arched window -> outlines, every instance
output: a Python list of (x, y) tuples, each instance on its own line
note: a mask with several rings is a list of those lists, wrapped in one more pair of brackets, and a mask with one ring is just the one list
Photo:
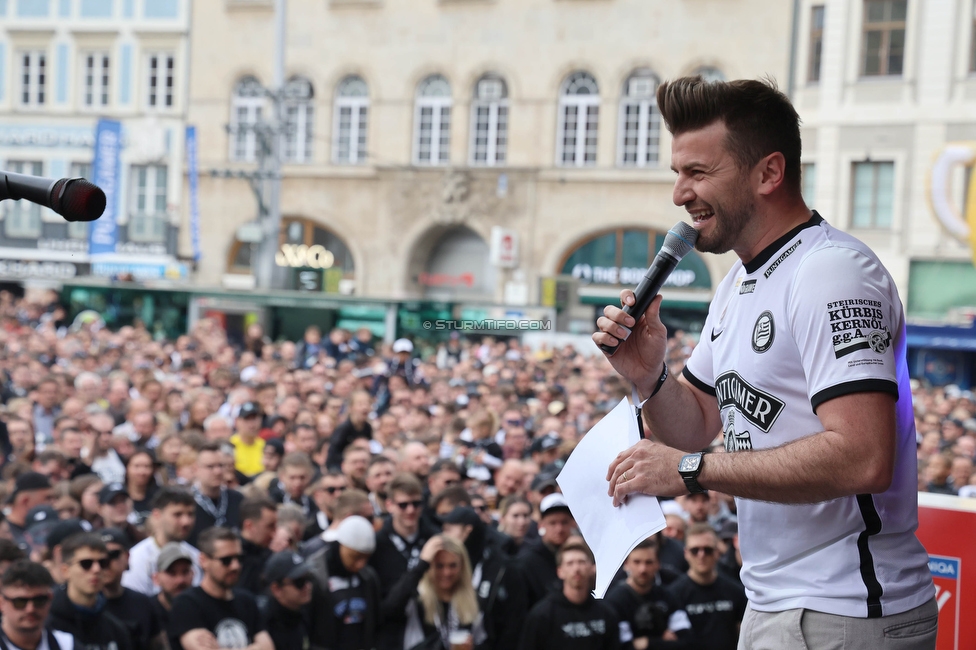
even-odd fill
[(286, 162), (299, 163), (312, 163), (314, 124), (313, 88), (310, 81), (302, 77), (295, 77), (287, 82), (284, 90), (283, 113), (284, 124), (283, 145), (283, 157)]
[(231, 160), (252, 162), (256, 160), (257, 151), (261, 144), (257, 130), (257, 126), (261, 121), (267, 106), (266, 91), (256, 78), (249, 76), (240, 80), (235, 87), (232, 98), (230, 128), (230, 145), (229, 156)]
[(655, 93), (658, 83), (656, 76), (648, 70), (637, 70), (625, 82), (620, 106), (618, 156), (618, 165), (628, 167), (637, 167), (656, 166), (659, 159), (660, 114), (656, 105)]
[(596, 163), (599, 110), (600, 99), (598, 86), (594, 78), (588, 72), (573, 72), (563, 83), (560, 94), (558, 122), (557, 157), (557, 164), (564, 166), (590, 166)]
[(423, 80), (418, 86), (415, 115), (415, 133), (414, 162), (419, 165), (439, 165), (448, 163), (450, 155), (450, 128), (452, 99), (450, 83), (442, 75), (431, 75)]
[(340, 82), (336, 93), (334, 117), (333, 161), (338, 164), (359, 164), (365, 162), (367, 157), (366, 141), (369, 107), (368, 85), (360, 76), (348, 76)]
[(727, 76), (718, 68), (710, 66), (702, 66), (695, 70), (694, 74), (702, 76), (705, 81), (708, 82), (725, 81)]
[(507, 156), (508, 128), (508, 105), (507, 86), (502, 78), (492, 75), (484, 75), (475, 85), (471, 117), (471, 164), (492, 166), (505, 164)]

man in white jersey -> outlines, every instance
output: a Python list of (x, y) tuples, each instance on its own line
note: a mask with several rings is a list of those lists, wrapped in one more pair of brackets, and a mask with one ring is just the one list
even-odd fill
[[(917, 539), (917, 487), (914, 425), (906, 359), (905, 315), (893, 280), (869, 247), (827, 224), (800, 196), (800, 120), (787, 98), (768, 83), (753, 81), (707, 83), (697, 76), (663, 83), (657, 93), (658, 106), (673, 137), (674, 203), (686, 209), (699, 235), (695, 248), (706, 253), (736, 252), (739, 259), (717, 289), (699, 342), (679, 379), (670, 377), (664, 364), (667, 336), (657, 297), (637, 322), (619, 308), (608, 306), (592, 339), (598, 344), (621, 345), (609, 361), (634, 387), (643, 403), (642, 416), (655, 441), (644, 440), (615, 458), (607, 474), (614, 505), (632, 493), (675, 495), (711, 489), (737, 497), (743, 583), (750, 601), (741, 629), (739, 648), (789, 650), (793, 648), (934, 648), (938, 614), (926, 552)], [(727, 454), (686, 453), (706, 449), (722, 433)], [(620, 294), (623, 305), (634, 305), (633, 291)]]

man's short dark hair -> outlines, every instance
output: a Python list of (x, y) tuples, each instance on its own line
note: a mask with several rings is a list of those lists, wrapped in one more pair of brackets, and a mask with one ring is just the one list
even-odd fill
[(197, 449), (198, 454), (201, 454), (205, 452), (222, 453), (222, 443), (218, 441), (214, 440), (206, 440), (200, 444)]
[(42, 565), (26, 559), (20, 559), (11, 563), (9, 567), (3, 573), (1, 581), (4, 587), (16, 586), (29, 587), (53, 587), (55, 583), (48, 569)]
[(387, 493), (390, 498), (396, 492), (409, 496), (422, 495), (423, 488), (417, 477), (410, 473), (399, 473), (394, 476), (387, 487)]
[(167, 486), (158, 490), (151, 502), (151, 510), (162, 510), (169, 506), (174, 504), (182, 506), (195, 506), (195, 501), (192, 495), (187, 489), (173, 486)]
[(441, 504), (448, 503), (452, 508), (460, 506), (472, 506), (472, 497), (462, 485), (454, 485), (446, 488), (434, 496), (431, 502), (431, 508), (436, 512)]
[(428, 478), (439, 472), (447, 470), (460, 474), (462, 474), (457, 464), (449, 459), (438, 459), (431, 467), (428, 474)]
[(296, 467), (306, 469), (310, 471), (314, 471), (314, 465), (306, 453), (299, 451), (295, 451), (289, 453), (283, 457), (279, 466), (279, 470), (282, 470), (287, 467)]
[(9, 539), (0, 538), (0, 562), (15, 562), (22, 559), (27, 559), (27, 553), (16, 543)]
[(261, 519), (265, 510), (276, 511), (277, 505), (268, 497), (262, 495), (255, 497), (247, 498), (242, 501), (239, 508), (239, 513), (241, 522), (248, 521), (256, 521)]
[(800, 192), (800, 175), (801, 141), (798, 114), (784, 93), (779, 91), (771, 80), (705, 81), (700, 75), (665, 81), (657, 88), (657, 104), (669, 131), (676, 136), (684, 132), (701, 129), (721, 120), (729, 130), (725, 147), (741, 170), (751, 169), (763, 158), (775, 152), (783, 153), (786, 163), (784, 184), (796, 193)]
[(577, 551), (585, 554), (591, 564), (595, 564), (595, 558), (592, 551), (585, 542), (578, 538), (573, 538), (568, 541), (557, 551), (556, 558), (557, 567), (561, 565), (566, 553), (573, 551)]
[(89, 532), (82, 532), (71, 535), (62, 542), (61, 547), (62, 563), (66, 564), (71, 562), (76, 552), (82, 548), (87, 548), (107, 554), (107, 548), (99, 533)]
[(240, 541), (240, 537), (234, 530), (224, 527), (212, 527), (203, 531), (199, 536), (197, 547), (200, 552), (212, 558), (215, 552), (216, 543), (220, 541), (229, 541), (231, 542)]

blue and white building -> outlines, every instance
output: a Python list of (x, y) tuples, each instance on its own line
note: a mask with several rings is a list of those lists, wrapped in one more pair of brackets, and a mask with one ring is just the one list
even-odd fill
[(85, 274), (113, 276), (129, 273), (138, 278), (179, 278), (186, 275), (186, 266), (178, 262), (183, 195), (184, 138), (189, 54), (189, 0), (0, 0), (0, 169), (49, 177), (82, 176), (91, 179), (96, 128), (101, 119), (112, 128), (117, 121), (121, 136), (110, 206), (103, 219), (115, 217), (114, 236), (95, 257), (89, 250), (90, 224), (68, 224), (55, 213), (23, 201), (0, 203), (0, 282), (33, 279), (62, 280)]

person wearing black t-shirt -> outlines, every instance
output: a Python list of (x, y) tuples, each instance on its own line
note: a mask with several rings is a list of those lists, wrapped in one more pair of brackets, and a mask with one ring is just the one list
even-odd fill
[(332, 436), (327, 456), (326, 465), (328, 469), (340, 469), (345, 449), (354, 439), (361, 438), (371, 440), (373, 436), (372, 427), (367, 418), (372, 408), (372, 398), (367, 391), (355, 391), (350, 398), (348, 419), (336, 427)]
[(574, 540), (566, 543), (557, 554), (557, 573), (563, 585), (561, 591), (549, 594), (532, 609), (527, 618), (518, 650), (616, 650), (621, 646), (619, 618), (611, 607), (603, 601), (594, 599), (591, 593), (595, 576), (595, 562), (592, 552), (583, 542)]
[(691, 624), (687, 615), (674, 598), (661, 584), (657, 574), (660, 567), (657, 555), (658, 548), (653, 537), (638, 544), (625, 561), (624, 568), (627, 576), (626, 580), (610, 588), (605, 599), (614, 609), (620, 618), (621, 642), (631, 642), (635, 650), (656, 650), (688, 648), (692, 637)]
[(122, 575), (128, 565), (128, 550), (131, 546), (131, 542), (123, 531), (117, 528), (105, 528), (98, 532), (106, 545), (109, 562), (109, 567), (103, 571), (104, 582), (102, 592), (106, 599), (106, 610), (126, 626), (130, 633), (134, 649), (165, 649), (164, 634), (160, 620), (156, 614), (150, 597), (142, 593), (121, 586)]
[(192, 490), (196, 505), (194, 525), (187, 540), (191, 545), (196, 546), (197, 540), (201, 532), (213, 526), (226, 527), (236, 529), (241, 526), (240, 507), (244, 497), (240, 492), (226, 487), (224, 479), (229, 461), (217, 441), (207, 441), (199, 450), (196, 463), (196, 480)]
[(254, 650), (274, 650), (274, 645), (261, 619), (255, 598), (247, 592), (234, 588), (240, 576), (242, 551), (240, 539), (234, 531), (226, 528), (215, 527), (201, 533), (199, 540), (200, 560), (203, 577), (200, 586), (189, 589), (174, 600), (167, 632), (172, 650), (211, 650), (215, 648), (250, 648)]
[(687, 573), (672, 584), (669, 589), (686, 612), (691, 622), (696, 648), (712, 650), (735, 650), (738, 641), (739, 627), (745, 612), (747, 601), (743, 588), (718, 573), (718, 537), (708, 524), (696, 524), (690, 527), (686, 535), (686, 557), (690, 566)]
[(309, 606), (312, 596), (312, 586), (311, 569), (301, 556), (290, 551), (283, 551), (270, 556), (264, 570), (264, 577), (269, 585), (270, 598), (262, 601), (261, 609), (267, 629), (276, 650), (284, 650), (292, 647), (298, 650), (309, 648), (311, 643), (310, 634), (311, 628)]

